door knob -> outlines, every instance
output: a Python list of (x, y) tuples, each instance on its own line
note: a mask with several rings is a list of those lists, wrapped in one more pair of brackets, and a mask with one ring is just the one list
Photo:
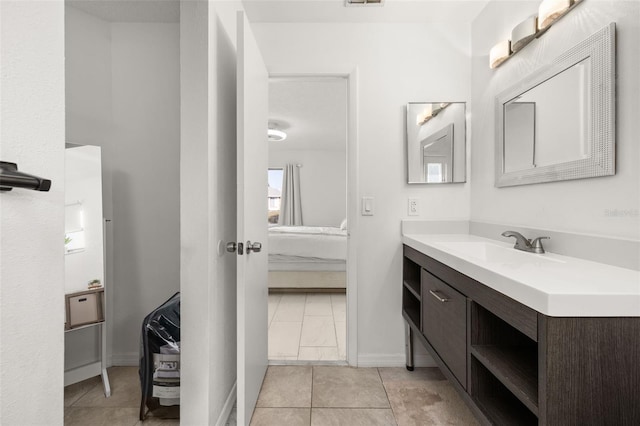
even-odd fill
[(237, 251), (238, 256), (239, 255), (243, 255), (243, 243), (229, 242), (226, 245), (226, 251), (230, 253), (233, 253)]
[(258, 252), (260, 252), (262, 248), (262, 244), (259, 242), (257, 242), (251, 243), (251, 241), (247, 241), (246, 246), (246, 250), (248, 255), (251, 251)]

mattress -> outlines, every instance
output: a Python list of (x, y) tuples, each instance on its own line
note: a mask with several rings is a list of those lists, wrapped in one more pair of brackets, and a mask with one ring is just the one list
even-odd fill
[(278, 261), (278, 256), (294, 256), (297, 258), (305, 258), (311, 262), (320, 262), (328, 260), (341, 261), (345, 261), (347, 253), (347, 231), (336, 227), (285, 226), (269, 227), (269, 250), (270, 260)]
[(346, 261), (338, 259), (330, 259), (312, 258), (297, 256), (292, 256), (273, 254), (269, 254), (268, 259), (270, 271), (346, 271)]

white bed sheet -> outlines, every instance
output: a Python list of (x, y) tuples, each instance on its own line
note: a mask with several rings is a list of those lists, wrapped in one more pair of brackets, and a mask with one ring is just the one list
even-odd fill
[(285, 226), (278, 226), (269, 229), (269, 242), (268, 247), (270, 255), (276, 255), (293, 256), (317, 259), (346, 260), (347, 250), (347, 231), (336, 227)]

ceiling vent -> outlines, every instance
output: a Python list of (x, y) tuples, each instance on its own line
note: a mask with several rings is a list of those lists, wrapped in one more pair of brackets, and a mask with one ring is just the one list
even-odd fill
[(384, 0), (345, 0), (345, 5), (346, 7), (355, 6), (382, 6), (384, 2)]

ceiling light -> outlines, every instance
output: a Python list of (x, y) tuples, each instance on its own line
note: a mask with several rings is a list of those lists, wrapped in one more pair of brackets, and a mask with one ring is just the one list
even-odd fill
[(268, 141), (277, 142), (285, 140), (287, 138), (287, 134), (285, 132), (275, 129), (270, 129), (272, 128), (268, 129)]

